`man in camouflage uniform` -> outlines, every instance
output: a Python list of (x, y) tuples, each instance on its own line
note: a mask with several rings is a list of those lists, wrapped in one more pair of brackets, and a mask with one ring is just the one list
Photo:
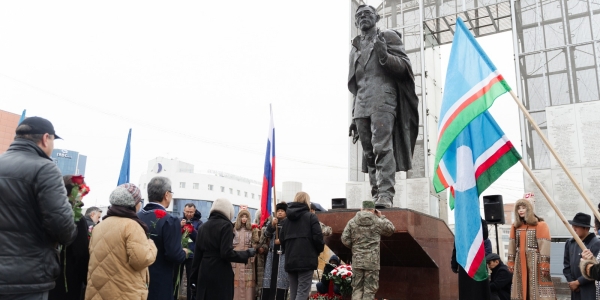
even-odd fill
[(352, 260), (353, 274), (352, 286), (353, 290), (352, 295), (352, 300), (373, 299), (378, 289), (380, 262), (380, 244), (381, 236), (390, 236), (394, 233), (395, 229), (394, 225), (377, 210), (373, 201), (363, 201), (362, 208), (347, 224), (342, 234), (341, 240), (343, 244), (352, 250)]

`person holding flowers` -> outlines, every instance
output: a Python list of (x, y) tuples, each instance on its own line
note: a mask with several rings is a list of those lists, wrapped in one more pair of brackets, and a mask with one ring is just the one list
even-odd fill
[(149, 237), (155, 242), (157, 249), (156, 262), (149, 267), (150, 276), (150, 280), (148, 300), (159, 300), (172, 299), (176, 291), (174, 286), (173, 277), (178, 271), (179, 265), (183, 263), (190, 252), (190, 250), (182, 246), (181, 220), (174, 216), (168, 214), (166, 210), (173, 200), (173, 193), (171, 190), (171, 182), (167, 177), (156, 176), (150, 180), (147, 186), (147, 191), (149, 203), (141, 210), (137, 214), (142, 221), (149, 227)]
[(95, 226), (90, 241), (90, 258), (88, 267), (87, 286), (85, 296), (85, 300), (106, 299), (146, 299), (148, 295), (149, 274), (148, 267), (155, 262), (157, 249), (153, 241), (147, 237), (149, 230), (147, 225), (137, 217), (136, 211), (141, 207), (141, 192), (134, 184), (126, 183), (117, 187), (110, 195), (110, 206), (102, 222)]
[(60, 254), (61, 269), (59, 277), (56, 280), (55, 288), (50, 291), (48, 299), (53, 300), (79, 300), (85, 292), (85, 286), (87, 282), (87, 277), (89, 257), (89, 242), (88, 227), (86, 219), (82, 215), (82, 198), (88, 194), (90, 189), (86, 184), (82, 175), (64, 175), (63, 180), (69, 201), (74, 211), (74, 222), (77, 227), (77, 235), (75, 241), (67, 247), (62, 247)]
[(361, 210), (347, 224), (342, 234), (341, 240), (344, 245), (352, 250), (353, 277), (352, 284), (352, 299), (374, 299), (376, 293), (378, 289), (380, 264), (380, 246), (381, 236), (390, 236), (394, 233), (395, 229), (394, 225), (379, 211), (375, 209), (375, 203), (372, 201), (363, 201)]
[[(234, 273), (234, 300), (255, 300), (255, 288), (254, 257), (251, 257), (246, 264), (233, 262), (232, 265)], [(252, 231), (251, 216), (249, 210), (240, 210), (237, 217), (234, 228), (234, 236), (233, 243), (234, 251), (244, 251), (250, 248), (255, 248), (252, 242)]]
[(69, 203), (60, 171), (50, 157), (54, 147), (54, 139), (61, 139), (55, 132), (53, 125), (48, 120), (38, 117), (30, 117), (23, 120), (16, 129), (16, 136), (6, 152), (0, 155), (0, 208), (0, 258), (0, 299), (6, 300), (19, 299), (47, 299), (48, 293), (55, 285), (55, 280), (61, 271), (57, 257), (57, 244), (70, 245), (76, 237), (77, 232), (73, 217), (73, 211)]

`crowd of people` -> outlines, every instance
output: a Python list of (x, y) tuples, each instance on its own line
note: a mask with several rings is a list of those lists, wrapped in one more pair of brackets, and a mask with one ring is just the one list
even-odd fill
[[(167, 209), (173, 200), (170, 179), (159, 176), (152, 178), (147, 186), (148, 202), (143, 208), (140, 188), (130, 182), (115, 187), (109, 197), (110, 205), (104, 218), (99, 208), (91, 207), (82, 215), (82, 199), (90, 190), (82, 176), (62, 175), (50, 157), (55, 140), (60, 138), (49, 121), (38, 117), (29, 117), (18, 126), (15, 139), (6, 153), (0, 155), (0, 188), (4, 191), (0, 197), (0, 258), (0, 298), (9, 300), (66, 299), (178, 299), (181, 283), (187, 278), (186, 299), (221, 299), (306, 300), (310, 295), (313, 276), (324, 248), (324, 236), (331, 235), (331, 228), (319, 221), (315, 213), (316, 208), (307, 193), (299, 192), (291, 203), (279, 202), (274, 216), (269, 216), (261, 225), (260, 210), (254, 220), (247, 209), (240, 210), (234, 221), (234, 207), (228, 199), (214, 200), (207, 222), (202, 223), (201, 214), (192, 203), (186, 203), (182, 218), (168, 214)], [(474, 281), (457, 262), (455, 250), (452, 256), (452, 270), (459, 274), (459, 299), (498, 299), (503, 300), (556, 299), (556, 292), (550, 273), (550, 231), (544, 220), (535, 214), (532, 199), (520, 199), (515, 203), (506, 264), (486, 243), (486, 262), (491, 274), (489, 280)], [(347, 224), (341, 236), (342, 243), (352, 250), (353, 275), (351, 284), (353, 299), (374, 299), (378, 286), (381, 236), (390, 236), (396, 229), (375, 206), (374, 201), (364, 201), (362, 208)], [(600, 228), (600, 220), (593, 227), (590, 215), (579, 212), (568, 223), (587, 249), (583, 252), (573, 237), (565, 243), (563, 272), (574, 300), (600, 299), (600, 255), (600, 241), (591, 227)], [(332, 282), (328, 274), (343, 262), (334, 254), (326, 262), (323, 276), (317, 286), (319, 292), (341, 294), (340, 286)], [(487, 225), (482, 218), (483, 239), (487, 241)]]
[[(508, 260), (506, 265), (497, 253), (493, 253), (486, 247), (486, 260), (490, 275), (488, 280), (474, 281), (456, 261), (454, 252), (452, 258), (452, 268), (454, 272), (459, 273), (459, 299), (464, 300), (470, 299), (499, 300), (557, 299), (557, 293), (550, 273), (551, 239), (548, 226), (543, 219), (535, 214), (532, 198), (518, 200), (514, 206), (514, 221), (511, 227), (508, 249)], [(590, 232), (592, 227), (600, 229), (600, 221), (596, 218), (595, 226), (591, 225), (591, 216), (580, 211), (568, 222), (577, 236), (583, 243), (586, 249), (582, 250), (574, 238), (568, 239), (565, 243), (563, 266), (563, 274), (568, 284), (572, 300), (595, 300), (600, 299), (600, 263), (600, 241), (597, 236), (598, 232)], [(487, 240), (487, 223), (482, 219), (483, 238)]]

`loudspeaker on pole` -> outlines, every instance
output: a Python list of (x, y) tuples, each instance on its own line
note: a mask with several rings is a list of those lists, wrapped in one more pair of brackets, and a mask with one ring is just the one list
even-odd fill
[(505, 224), (505, 218), (504, 213), (503, 200), (502, 195), (488, 195), (483, 197), (484, 210), (485, 220), (490, 224)]

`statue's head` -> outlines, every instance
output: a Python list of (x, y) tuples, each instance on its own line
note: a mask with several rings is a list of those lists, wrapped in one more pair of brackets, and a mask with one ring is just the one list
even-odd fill
[(380, 19), (380, 17), (377, 13), (376, 9), (372, 6), (363, 4), (363, 5), (358, 6), (355, 16), (355, 24), (361, 31), (365, 31), (373, 28)]

